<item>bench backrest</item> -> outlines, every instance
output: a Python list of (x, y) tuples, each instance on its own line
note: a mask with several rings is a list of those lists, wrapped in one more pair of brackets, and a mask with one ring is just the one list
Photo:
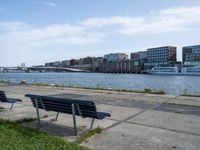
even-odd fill
[(71, 99), (59, 98), (47, 96), (41, 96), (37, 95), (27, 94), (26, 97), (30, 97), (31, 100), (34, 107), (36, 107), (36, 102), (38, 106), (38, 108), (43, 109), (47, 111), (54, 111), (63, 113), (72, 114), (72, 104), (74, 104), (75, 108), (75, 114), (78, 116), (93, 118), (97, 118), (97, 110), (94, 102), (90, 101), (80, 100)]
[(0, 102), (6, 102), (7, 100), (5, 93), (5, 92), (0, 90)]

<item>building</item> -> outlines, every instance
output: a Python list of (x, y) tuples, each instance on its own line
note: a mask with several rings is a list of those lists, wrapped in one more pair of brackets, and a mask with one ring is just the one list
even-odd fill
[(182, 48), (182, 60), (183, 64), (200, 64), (200, 45), (195, 45), (193, 46), (186, 46)]
[(147, 51), (141, 51), (137, 52), (131, 53), (131, 59), (146, 59), (147, 57)]
[(87, 57), (79, 59), (79, 63), (78, 64), (74, 64), (73, 67), (74, 68), (75, 68), (88, 71), (94, 71), (94, 65), (95, 57)]
[(87, 57), (82, 59), (82, 64), (93, 64), (95, 59), (95, 57)]
[(144, 59), (124, 59), (124, 60), (113, 62), (105, 62), (100, 64), (100, 69), (99, 67), (100, 72), (111, 73), (142, 73), (144, 69)]
[(103, 57), (97, 57), (96, 59), (95, 57), (93, 68), (94, 66), (93, 71), (98, 72), (100, 71), (100, 67), (103, 62)]
[(21, 67), (25, 67), (26, 66), (25, 63), (21, 63)]
[(176, 59), (177, 53), (177, 48), (172, 46), (166, 46), (162, 47), (152, 48), (147, 49), (147, 62), (143, 65), (145, 66), (145, 70), (146, 70), (150, 69), (156, 65), (162, 65), (175, 64), (177, 61), (177, 57)]
[(70, 61), (68, 60), (65, 60), (61, 61), (61, 62), (60, 66), (63, 67), (69, 67), (70, 65)]
[(45, 63), (45, 67), (60, 67), (60, 61), (55, 61), (57, 62), (53, 62)]
[(104, 61), (109, 62), (114, 62), (122, 60), (128, 59), (128, 55), (125, 54), (127, 53), (109, 53), (111, 54), (104, 55)]
[(71, 59), (70, 62), (70, 66), (77, 65), (80, 63), (80, 60), (76, 59)]

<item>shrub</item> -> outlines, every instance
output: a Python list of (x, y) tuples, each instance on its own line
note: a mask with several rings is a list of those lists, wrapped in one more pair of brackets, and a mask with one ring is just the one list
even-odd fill
[(26, 80), (22, 80), (21, 82), (20, 80), (20, 84), (27, 84), (27, 81)]

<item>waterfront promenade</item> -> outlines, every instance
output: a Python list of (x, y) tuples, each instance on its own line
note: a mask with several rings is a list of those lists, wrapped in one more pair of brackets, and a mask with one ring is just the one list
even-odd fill
[[(185, 97), (170, 95), (158, 95), (134, 93), (109, 91), (68, 88), (43, 87), (26, 85), (0, 83), (0, 90), (4, 90), (9, 97), (14, 97), (22, 99), (24, 103), (14, 105), (13, 111), (9, 111), (10, 104), (1, 104), (5, 109), (0, 110), (0, 118), (12, 120), (21, 120), (25, 118), (35, 118), (36, 114), (35, 110), (30, 102), (29, 98), (24, 97), (26, 93), (45, 95), (53, 95), (59, 97), (64, 97), (88, 100), (92, 100), (97, 103), (98, 111), (105, 111), (111, 113), (111, 117), (101, 121), (95, 121), (94, 127), (100, 126), (106, 130), (102, 133), (94, 136), (81, 144), (95, 149), (104, 150), (161, 150), (198, 150), (200, 146), (200, 98), (196, 97)], [(73, 124), (71, 115), (61, 114), (57, 122), (53, 121), (57, 113), (53, 112), (48, 112), (42, 111), (41, 116), (43, 116), (42, 123), (42, 130), (46, 131), (50, 133), (70, 140), (75, 138), (73, 135)], [(83, 119), (77, 116), (77, 124), (80, 131), (78, 132), (84, 131), (88, 128), (90, 119)], [(26, 124), (35, 128), (38, 122), (34, 121)]]

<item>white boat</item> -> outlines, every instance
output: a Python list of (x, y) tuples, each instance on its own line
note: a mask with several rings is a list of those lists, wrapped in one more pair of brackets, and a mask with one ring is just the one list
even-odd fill
[(188, 75), (200, 75), (200, 66), (191, 66), (189, 67), (182, 67), (181, 70), (181, 74)]
[(159, 74), (157, 75), (166, 74), (166, 75), (169, 74), (178, 74), (179, 72), (179, 68), (176, 66), (170, 67), (172, 66), (157, 66), (156, 64), (156, 66), (152, 68), (152, 69), (147, 72), (150, 74)]
[(163, 75), (200, 75), (200, 66), (156, 66), (154, 67), (146, 73), (152, 74)]

